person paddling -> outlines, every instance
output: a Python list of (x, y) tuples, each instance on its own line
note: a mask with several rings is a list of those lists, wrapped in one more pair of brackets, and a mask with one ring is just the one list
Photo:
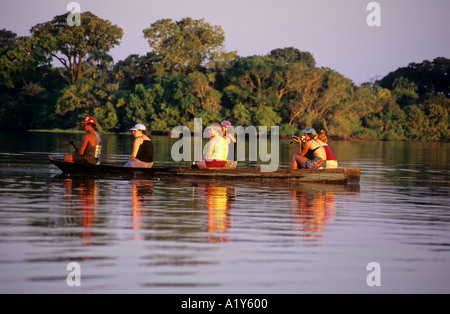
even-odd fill
[(153, 143), (150, 138), (146, 134), (146, 129), (145, 125), (141, 124), (136, 124), (131, 130), (135, 139), (132, 153), (130, 157), (128, 162), (123, 167), (144, 168), (153, 168), (153, 153), (154, 155)]
[[(64, 161), (67, 162), (81, 164), (97, 164), (101, 154), (102, 144), (101, 138), (96, 130), (96, 126), (97, 122), (93, 117), (87, 117), (82, 123), (87, 133), (84, 137), (80, 148), (79, 149), (74, 146), (76, 150), (70, 154), (69, 154), (64, 157)], [(73, 141), (69, 143), (73, 145)]]

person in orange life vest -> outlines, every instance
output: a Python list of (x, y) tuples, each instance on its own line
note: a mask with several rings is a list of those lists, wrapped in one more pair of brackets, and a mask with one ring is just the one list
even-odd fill
[(101, 138), (96, 130), (96, 126), (97, 122), (93, 117), (87, 117), (82, 123), (87, 133), (84, 137), (80, 148), (64, 157), (64, 161), (67, 162), (81, 164), (97, 164), (101, 154), (102, 144)]

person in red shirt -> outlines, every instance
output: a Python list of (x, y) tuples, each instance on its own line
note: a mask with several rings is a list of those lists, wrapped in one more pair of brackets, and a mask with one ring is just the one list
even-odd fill
[(319, 136), (318, 134), (318, 139), (321, 143), (322, 141), (322, 146), (324, 147), (326, 154), (326, 168), (336, 168), (338, 167), (338, 163), (336, 158), (331, 149), (328, 145), (327, 142), (327, 138), (324, 130), (321, 130)]

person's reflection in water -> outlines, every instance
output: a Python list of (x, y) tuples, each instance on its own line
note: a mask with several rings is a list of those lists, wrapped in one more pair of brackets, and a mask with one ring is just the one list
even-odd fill
[[(67, 196), (78, 196), (80, 201), (82, 218), (81, 224), (80, 224), (83, 229), (82, 237), (84, 240), (84, 245), (88, 246), (92, 246), (92, 233), (90, 229), (93, 227), (94, 221), (97, 214), (96, 211), (97, 207), (98, 191), (97, 181), (93, 179), (76, 179), (68, 178), (64, 180), (65, 194)], [(72, 208), (72, 201), (70, 204)]]
[[(146, 202), (147, 198), (145, 198), (153, 193), (153, 180), (143, 180), (135, 179), (131, 181), (132, 189), (132, 214), (133, 220), (132, 222), (133, 230), (142, 230), (142, 220), (143, 212), (141, 208)], [(141, 240), (142, 238), (141, 234), (135, 234), (135, 240)]]
[(226, 234), (231, 226), (230, 212), (235, 200), (235, 187), (209, 185), (205, 185), (205, 189), (204, 189), (207, 200), (208, 218), (208, 224), (209, 242), (213, 243), (220, 242), (228, 242), (229, 238), (223, 234)]
[(314, 242), (320, 240), (325, 226), (330, 224), (334, 219), (336, 215), (336, 200), (337, 192), (324, 189), (314, 189), (302, 186), (297, 189), (292, 189), (293, 205), (293, 216), (294, 226), (296, 234), (309, 240)]

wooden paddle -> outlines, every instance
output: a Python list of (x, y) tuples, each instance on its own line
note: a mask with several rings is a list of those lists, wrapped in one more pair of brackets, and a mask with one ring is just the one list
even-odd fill
[(68, 143), (72, 145), (77, 153), (79, 152), (78, 148), (76, 147), (73, 140), (69, 141)]

